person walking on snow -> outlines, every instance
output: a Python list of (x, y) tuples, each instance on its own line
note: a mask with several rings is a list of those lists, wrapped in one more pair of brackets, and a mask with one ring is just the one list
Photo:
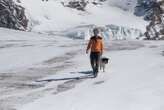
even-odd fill
[(100, 62), (100, 58), (103, 53), (104, 44), (103, 43), (102, 37), (100, 36), (99, 35), (100, 32), (98, 28), (94, 28), (96, 29), (93, 29), (94, 36), (91, 37), (88, 44), (86, 51), (86, 53), (87, 55), (90, 49), (90, 61), (93, 72), (94, 77), (97, 77), (99, 70)]

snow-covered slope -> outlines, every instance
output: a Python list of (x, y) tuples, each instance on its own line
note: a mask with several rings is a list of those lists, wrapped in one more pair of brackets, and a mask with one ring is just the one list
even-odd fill
[(81, 11), (67, 7), (65, 7), (61, 4), (62, 0), (50, 0), (46, 1), (38, 0), (21, 0), (20, 6), (21, 5), (26, 8), (26, 12), (32, 24), (32, 30), (35, 31), (58, 31), (63, 30), (81, 25), (90, 25), (88, 24), (103, 25), (114, 24), (120, 26), (124, 26), (128, 27), (141, 29), (144, 30), (146, 22), (141, 18), (134, 16), (132, 11), (125, 11), (124, 7), (125, 8), (129, 7), (125, 10), (133, 10), (133, 8), (135, 4), (135, 0), (129, 1), (131, 0), (123, 0), (125, 1), (119, 0), (108, 0), (104, 2), (101, 2), (101, 5), (94, 5), (90, 0), (85, 9), (85, 11)]
[(126, 11), (134, 12), (135, 7), (137, 4), (137, 0), (108, 0), (109, 5), (117, 7), (122, 9)]

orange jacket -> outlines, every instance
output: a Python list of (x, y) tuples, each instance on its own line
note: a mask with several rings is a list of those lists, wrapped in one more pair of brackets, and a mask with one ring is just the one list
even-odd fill
[(87, 52), (90, 48), (91, 50), (91, 52), (98, 52), (103, 53), (103, 47), (104, 49), (103, 41), (101, 37), (91, 37), (90, 41), (89, 42), (87, 48)]

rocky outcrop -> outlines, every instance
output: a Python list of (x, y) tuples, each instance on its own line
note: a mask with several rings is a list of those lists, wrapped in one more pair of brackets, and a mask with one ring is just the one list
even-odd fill
[(148, 20), (152, 19), (153, 13), (153, 9), (155, 6), (155, 1), (157, 0), (137, 0), (137, 7), (136, 5), (134, 14), (138, 16), (144, 16), (145, 21), (146, 20)]
[(154, 11), (155, 10), (157, 10), (161, 12), (163, 10), (161, 10), (159, 5), (161, 4), (158, 4), (157, 0), (138, 0), (137, 7), (136, 5), (134, 14), (138, 16), (144, 16), (144, 19), (147, 20), (152, 20), (153, 19)]
[(78, 10), (85, 11), (85, 7), (87, 6), (88, 2), (89, 1), (81, 0), (72, 0), (70, 1), (66, 3), (67, 2), (62, 2), (63, 6), (73, 8)]
[(145, 36), (146, 38), (144, 39), (151, 40), (164, 40), (164, 8), (163, 10), (164, 5), (164, 1), (160, 1), (158, 2), (156, 1), (154, 5), (155, 6), (152, 11), (153, 11), (152, 14), (152, 18), (149, 24), (146, 28)]
[(162, 0), (138, 0), (138, 5), (136, 6), (134, 14), (138, 16), (144, 16), (144, 19), (150, 21), (150, 22), (148, 26), (146, 26), (145, 39), (148, 40), (164, 40), (164, 1)]
[(101, 3), (107, 1), (105, 0), (89, 0), (91, 1), (87, 0), (69, 0), (66, 2), (60, 2), (64, 5), (62, 6), (73, 8), (81, 11), (85, 11), (85, 9), (87, 5), (87, 4), (91, 3), (95, 5), (101, 5)]
[(28, 25), (28, 20), (25, 15), (25, 9), (23, 7), (16, 4), (11, 0), (0, 0), (0, 27), (11, 28), (11, 29), (22, 30), (26, 30)]

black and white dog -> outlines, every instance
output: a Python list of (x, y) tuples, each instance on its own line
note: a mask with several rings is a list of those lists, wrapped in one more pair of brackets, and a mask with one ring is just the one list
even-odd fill
[(103, 57), (101, 57), (100, 60), (100, 70), (104, 70), (102, 71), (105, 72), (105, 65), (109, 63), (109, 58)]

